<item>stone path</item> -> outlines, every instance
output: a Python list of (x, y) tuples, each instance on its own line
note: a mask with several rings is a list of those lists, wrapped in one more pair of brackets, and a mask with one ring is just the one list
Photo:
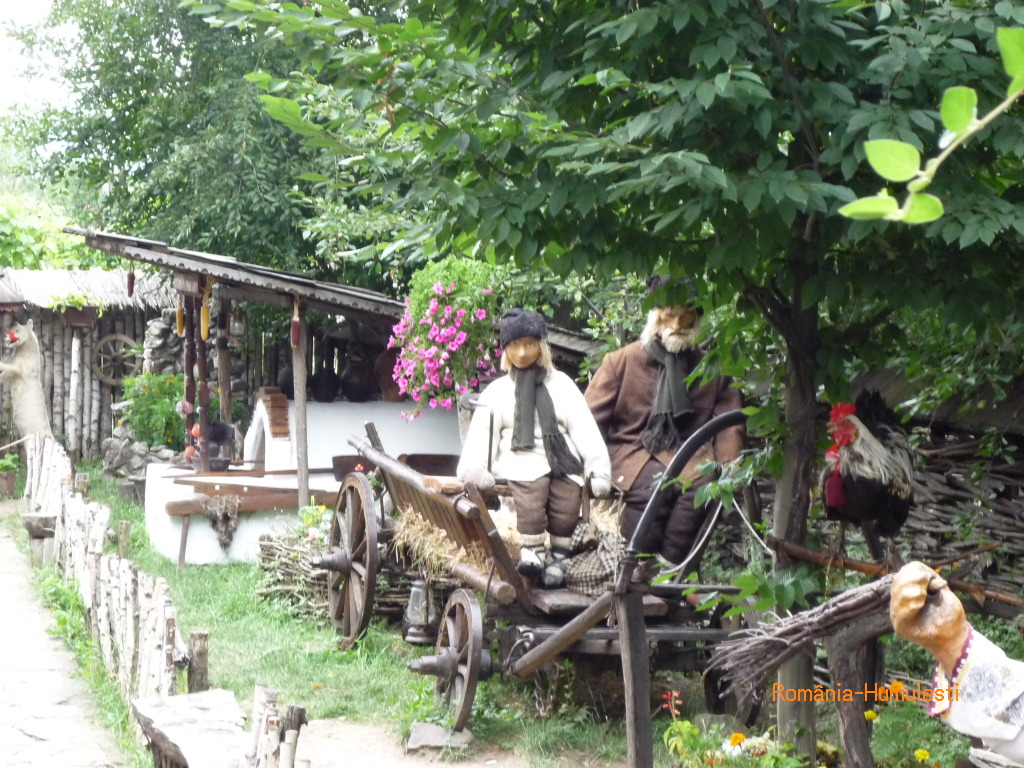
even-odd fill
[[(27, 555), (21, 552), (8, 530), (0, 529), (0, 764), (6, 768), (123, 768), (123, 757), (111, 734), (92, 717), (97, 706), (86, 683), (76, 677), (77, 663), (62, 641), (46, 632), (54, 624), (49, 610), (43, 605), (32, 583), (33, 570)], [(0, 501), (0, 516), (19, 513), (22, 505), (17, 501)]]

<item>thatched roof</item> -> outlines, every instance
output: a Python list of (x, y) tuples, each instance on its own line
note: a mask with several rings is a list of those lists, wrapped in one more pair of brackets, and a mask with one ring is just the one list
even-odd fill
[(114, 309), (130, 307), (158, 310), (175, 306), (176, 294), (169, 281), (156, 274), (137, 273), (133, 293), (130, 297), (127, 290), (128, 276), (124, 270), (104, 270), (100, 269), (80, 270), (47, 269), (39, 270), (5, 268), (0, 271), (0, 308), (19, 309), (24, 306), (45, 308), (68, 304), (70, 298), (76, 299), (73, 304), (77, 305), (83, 296), (85, 306), (101, 307)]

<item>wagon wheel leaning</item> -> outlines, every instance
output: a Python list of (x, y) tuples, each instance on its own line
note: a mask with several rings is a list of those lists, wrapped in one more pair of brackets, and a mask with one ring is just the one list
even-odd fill
[(349, 650), (354, 646), (369, 624), (374, 603), (380, 556), (378, 548), (378, 526), (372, 489), (365, 475), (357, 472), (348, 474), (344, 479), (339, 493), (328, 539), (329, 553), (312, 561), (312, 566), (329, 571), (328, 590), (330, 618), (340, 636), (339, 643), (340, 650)]
[(132, 338), (124, 334), (111, 334), (102, 338), (94, 345), (90, 363), (90, 367), (95, 376), (103, 382), (112, 386), (119, 386), (124, 379), (136, 375), (142, 367), (142, 358), (137, 351), (139, 344)]
[[(763, 691), (753, 691), (745, 696), (745, 691), (728, 690), (729, 684), (719, 669), (707, 669), (703, 675), (705, 701), (712, 713), (731, 715), (746, 726), (752, 726), (760, 712), (763, 695)], [(719, 603), (714, 609), (709, 620), (709, 628), (733, 630), (754, 629), (760, 625), (758, 614), (753, 608), (749, 608), (738, 614), (727, 617), (723, 616), (733, 604)]]
[(484, 649), (482, 613), (475, 593), (461, 587), (450, 596), (440, 622), (435, 656), (419, 660), (422, 664), (409, 666), (415, 671), (436, 676), (435, 695), (438, 706), (446, 710), (452, 718), (452, 731), (462, 730), (468, 721), (479, 679), (489, 677), (492, 667), (490, 653)]

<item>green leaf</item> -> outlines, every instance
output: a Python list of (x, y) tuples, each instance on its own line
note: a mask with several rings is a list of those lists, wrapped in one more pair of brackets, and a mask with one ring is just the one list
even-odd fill
[(1024, 76), (1024, 28), (999, 28), (996, 33), (998, 45), (1005, 70), (1010, 77), (1014, 79)]
[(920, 152), (913, 146), (905, 142), (886, 139), (865, 141), (864, 148), (868, 160), (874, 170), (885, 179), (896, 182), (905, 182), (914, 178), (920, 169), (921, 159)]
[(948, 89), (944, 92), (940, 108), (940, 112), (943, 125), (950, 131), (958, 135), (964, 132), (976, 118), (977, 94), (974, 89), (962, 86), (956, 86)]
[(885, 195), (879, 195), (856, 200), (841, 207), (838, 212), (847, 218), (867, 220), (884, 218), (896, 212), (899, 206), (895, 198)]
[(937, 220), (944, 214), (943, 204), (939, 198), (927, 193), (911, 193), (907, 201), (906, 212), (902, 218), (904, 223), (925, 223)]

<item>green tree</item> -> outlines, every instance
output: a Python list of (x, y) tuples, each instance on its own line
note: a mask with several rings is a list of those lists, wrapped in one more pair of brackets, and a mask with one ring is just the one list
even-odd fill
[[(1024, 222), (1009, 169), (1024, 152), (1020, 115), (1015, 109), (955, 158), (935, 184), (950, 201), (948, 217), (923, 228), (890, 228), (837, 216), (837, 208), (878, 185), (861, 149), (866, 138), (892, 137), (921, 148), (936, 143), (942, 126), (934, 109), (945, 87), (969, 83), (984, 101), (997, 103), (1005, 87), (995, 52), (995, 26), (1024, 22), (1024, 10), (1011, 3), (903, 3), (652, 2), (479, 3), (451, 2), (384, 4), (371, 16), (334, 1), (307, 8), (269, 3), (230, 3), (214, 23), (258, 30), (297, 52), (306, 68), (302, 78), (268, 70), (255, 78), (272, 91), (263, 97), (270, 115), (322, 147), (371, 170), (375, 190), (400, 193), (396, 204), (416, 206), (422, 215), (404, 232), (403, 245), (418, 244), (426, 254), (453, 247), (567, 272), (610, 274), (615, 269), (644, 273), (664, 263), (677, 275), (705, 277), (718, 304), (734, 301), (738, 320), (723, 326), (718, 364), (732, 371), (736, 362), (768, 370), (776, 359), (784, 388), (785, 468), (778, 505), (792, 514), (787, 534), (799, 539), (805, 521), (817, 438), (813, 419), (817, 394), (846, 395), (851, 372), (886, 358), (904, 340), (893, 311), (942, 312), (948, 326), (973, 327), (1012, 312), (1020, 274), (1007, 256), (1018, 251)], [(325, 83), (358, 110), (332, 118), (309, 108)], [(354, 156), (347, 131), (370, 127), (383, 137), (377, 149)], [(775, 334), (751, 345), (750, 332), (766, 325)], [(210, 3), (195, 9), (204, 15), (220, 7)]]
[[(1024, 141), (1020, 108), (1014, 107), (949, 160), (930, 190), (948, 203), (945, 217), (922, 227), (892, 227), (838, 216), (840, 206), (879, 188), (862, 150), (865, 139), (896, 139), (924, 150), (938, 141), (942, 123), (934, 107), (950, 85), (974, 87), (983, 111), (1006, 95), (994, 40), (996, 27), (1024, 24), (1024, 8), (1012, 2), (890, 2), (741, 0), (532, 2), (456, 0), (378, 4), (371, 15), (333, 0), (311, 6), (239, 1), (195, 7), (221, 25), (243, 25), (278, 40), (299, 55), (306, 71), (301, 79), (266, 68), (267, 112), (314, 143), (373, 171), (375, 188), (399, 194), (395, 202), (421, 212), (400, 241), (429, 253), (450, 249), (484, 253), (565, 273), (645, 272), (661, 267), (707, 283), (714, 304), (734, 307), (734, 318), (721, 324), (714, 364), (731, 373), (755, 369), (776, 373), (783, 465), (776, 492), (775, 534), (797, 540), (804, 536), (817, 454), (816, 398), (847, 395), (852, 374), (906, 347), (906, 321), (931, 313), (953, 336), (971, 329), (987, 335), (1001, 319), (1015, 314), (1021, 279), (1017, 265), (1024, 228), (1018, 176)], [(360, 113), (333, 119), (308, 109), (325, 85)], [(352, 126), (373, 129), (385, 140), (371, 152), (354, 153), (345, 135)]]
[(164, 240), (181, 247), (227, 254), (246, 260), (294, 269), (314, 269), (298, 223), (305, 209), (294, 190), (299, 169), (308, 170), (315, 159), (290, 132), (268, 118), (243, 75), (262, 61), (288, 69), (289, 52), (267, 53), (263, 44), (237, 32), (229, 36), (212, 30), (200, 20), (179, 10), (172, 0), (130, 0), (124, 3), (95, 3), (78, 0), (56, 0), (46, 29), (21, 32), (28, 45), (47, 48), (57, 56), (75, 98), (70, 106), (20, 118), (19, 137), (24, 146), (50, 148), (38, 161), (47, 180), (74, 178), (90, 191), (95, 206), (75, 210), (76, 223)]

